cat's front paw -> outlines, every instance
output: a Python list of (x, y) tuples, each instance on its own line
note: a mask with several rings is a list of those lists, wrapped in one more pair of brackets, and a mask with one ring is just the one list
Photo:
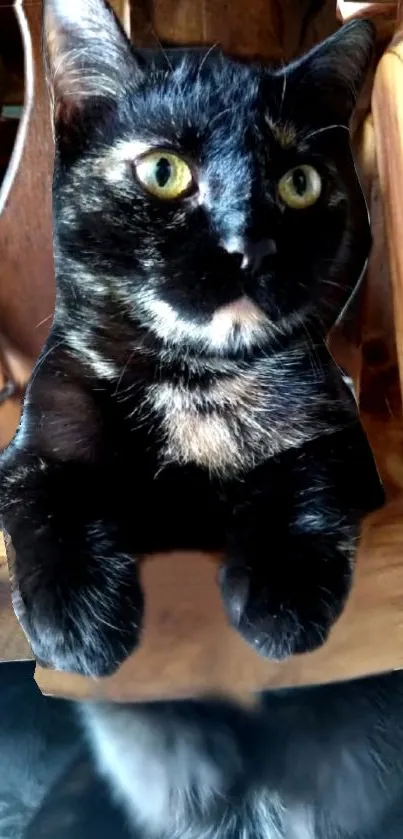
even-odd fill
[(222, 597), (231, 623), (258, 653), (271, 659), (282, 660), (294, 654), (309, 652), (322, 645), (325, 641), (333, 624), (342, 611), (351, 584), (353, 545), (312, 537), (293, 540), (288, 547), (288, 553), (283, 559), (274, 557), (264, 560), (252, 560), (247, 563), (229, 560), (220, 571), (220, 582)]
[(29, 549), (25, 543), (15, 554), (11, 565), (14, 609), (37, 660), (41, 665), (93, 677), (102, 677), (112, 674), (134, 649), (138, 642), (143, 606), (142, 594), (137, 579), (133, 559), (126, 554), (117, 552), (99, 524), (88, 528), (86, 541), (74, 544), (71, 539), (50, 541), (39, 538)]

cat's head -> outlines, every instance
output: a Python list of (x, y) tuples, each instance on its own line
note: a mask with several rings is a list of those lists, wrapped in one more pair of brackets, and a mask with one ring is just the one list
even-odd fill
[(368, 253), (370, 240), (367, 212), (351, 156), (348, 123), (372, 56), (373, 34), (371, 24), (361, 21), (344, 26), (335, 35), (290, 66), (275, 69), (236, 62), (217, 51), (137, 56), (108, 6), (101, 0), (47, 0), (45, 18), (48, 68), (54, 104), (56, 155), (54, 196), (57, 266), (62, 296), (74, 292), (74, 311), (90, 302), (109, 319), (136, 323), (171, 345), (224, 353), (252, 346), (290, 329), (315, 309), (328, 326), (357, 281)]

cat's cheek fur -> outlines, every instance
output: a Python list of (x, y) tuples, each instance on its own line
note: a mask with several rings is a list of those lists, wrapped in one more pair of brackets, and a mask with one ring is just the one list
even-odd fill
[(78, 359), (80, 357), (96, 379), (112, 381), (114, 380), (118, 381), (120, 373), (120, 368), (102, 349), (94, 338), (92, 331), (82, 328), (78, 330), (70, 329), (66, 335), (66, 343), (72, 350)]

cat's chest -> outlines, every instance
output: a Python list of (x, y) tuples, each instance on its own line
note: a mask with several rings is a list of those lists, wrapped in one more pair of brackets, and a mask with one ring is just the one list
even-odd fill
[(194, 463), (217, 475), (230, 477), (253, 467), (269, 457), (292, 445), (298, 445), (307, 437), (303, 422), (297, 423), (291, 409), (285, 422), (285, 404), (280, 404), (283, 397), (279, 395), (278, 384), (274, 376), (271, 382), (269, 374), (252, 370), (219, 378), (206, 386), (190, 386), (184, 381), (177, 383), (166, 382), (149, 386), (147, 394), (147, 406), (157, 423), (160, 457), (163, 463)]

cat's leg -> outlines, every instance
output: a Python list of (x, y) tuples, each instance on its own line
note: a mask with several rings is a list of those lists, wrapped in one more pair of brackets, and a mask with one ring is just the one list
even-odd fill
[[(72, 377), (63, 369), (64, 359), (55, 360), (55, 352), (52, 357), (52, 368), (44, 362), (39, 368), (28, 391), (22, 424), (13, 442), (0, 461), (0, 511), (2, 526), (11, 538), (15, 555), (12, 570), (15, 608), (37, 659), (58, 668), (95, 676), (111, 673), (135, 647), (142, 610), (142, 600), (134, 562), (128, 553), (120, 522), (119, 483), (104, 455), (108, 445), (100, 415), (84, 377)], [(109, 439), (109, 451), (114, 442)]]
[(327, 436), (320, 437), (301, 448), (286, 453), (252, 474), (246, 482), (243, 500), (238, 500), (227, 542), (227, 560), (221, 570), (220, 581), (223, 599), (231, 622), (254, 648), (263, 655), (277, 659), (312, 650), (324, 642), (332, 625), (342, 611), (351, 583), (354, 560), (362, 516), (383, 503), (383, 494), (368, 443), (359, 424)]

